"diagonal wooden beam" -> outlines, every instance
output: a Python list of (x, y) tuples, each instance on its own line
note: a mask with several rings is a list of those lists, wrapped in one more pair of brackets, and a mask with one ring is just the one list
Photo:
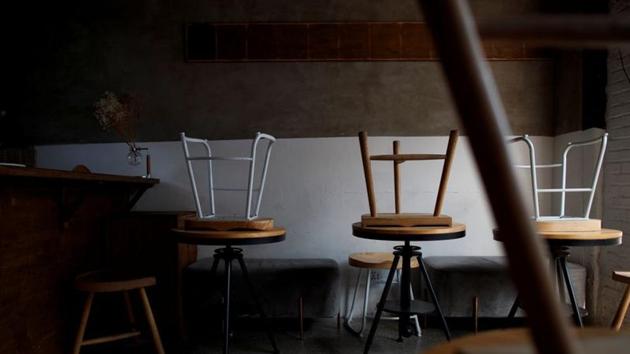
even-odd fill
[(516, 181), (505, 144), (505, 136), (510, 135), (508, 120), (495, 83), (488, 65), (484, 58), (479, 36), (471, 11), (466, 0), (419, 0), (433, 35), (460, 119), (467, 133), (499, 229), (510, 233), (503, 243), (508, 257), (512, 276), (528, 316), (534, 341), (539, 353), (550, 354), (568, 354), (577, 353), (575, 342), (567, 321), (563, 314), (546, 267), (542, 241), (535, 235)]

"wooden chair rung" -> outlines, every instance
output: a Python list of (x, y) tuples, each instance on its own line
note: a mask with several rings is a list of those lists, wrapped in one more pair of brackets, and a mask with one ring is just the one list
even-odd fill
[(93, 338), (82, 341), (81, 345), (84, 346), (99, 344), (111, 342), (139, 336), (141, 335), (141, 331), (135, 331), (131, 332), (127, 332), (119, 334)]
[(447, 156), (443, 154), (395, 154), (393, 155), (374, 155), (370, 156), (370, 160), (375, 161), (394, 161), (399, 162), (412, 161), (435, 160), (444, 160)]

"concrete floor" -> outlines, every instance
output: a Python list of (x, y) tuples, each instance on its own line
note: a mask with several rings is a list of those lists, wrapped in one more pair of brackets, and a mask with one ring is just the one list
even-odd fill
[[(368, 330), (364, 332), (364, 338), (357, 338), (344, 329), (337, 330), (336, 320), (320, 320), (313, 323), (305, 332), (305, 337), (303, 341), (299, 340), (297, 332), (278, 331), (276, 338), (281, 353), (294, 354), (319, 354), (329, 353), (358, 354), (363, 352)], [(443, 332), (438, 328), (424, 329), (421, 337), (412, 336), (401, 343), (396, 342), (397, 336), (397, 323), (393, 321), (382, 321), (370, 351), (374, 354), (393, 353), (420, 353), (431, 346), (446, 341)], [(232, 342), (233, 354), (258, 353), (271, 353), (271, 346), (264, 332), (258, 331), (236, 332)], [(190, 354), (200, 354), (219, 353), (222, 345), (222, 340), (213, 341), (209, 344), (198, 345)], [(453, 334), (458, 335), (466, 334), (460, 331)]]
[[(311, 354), (338, 353), (349, 354), (362, 353), (370, 323), (364, 334), (365, 338), (358, 338), (342, 328), (338, 330), (336, 324), (336, 319), (324, 319), (311, 322), (305, 330), (305, 337), (303, 341), (299, 339), (299, 334), (295, 328), (281, 328), (276, 330), (276, 338), (281, 354)], [(421, 337), (412, 336), (406, 339), (401, 343), (396, 342), (397, 336), (397, 323), (393, 321), (382, 321), (380, 325), (370, 352), (374, 354), (395, 353), (421, 353), (428, 348), (445, 341), (443, 331), (437, 328), (424, 329)], [(272, 347), (264, 332), (257, 328), (246, 328), (237, 325), (232, 339), (231, 354), (272, 353)], [(85, 354), (110, 353), (123, 354), (132, 353), (137, 354), (154, 353), (150, 340), (144, 338), (138, 341), (129, 340), (115, 344), (109, 344), (85, 348), (81, 353)], [(221, 353), (222, 347), (222, 340), (219, 333), (215, 333), (207, 337), (197, 340), (187, 348), (179, 348), (173, 353), (173, 349), (166, 354), (207, 354)], [(470, 332), (459, 330), (452, 333), (455, 337), (467, 334)]]

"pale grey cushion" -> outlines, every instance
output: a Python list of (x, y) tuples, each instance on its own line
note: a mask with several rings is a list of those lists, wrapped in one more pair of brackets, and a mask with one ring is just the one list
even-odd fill
[[(337, 315), (338, 309), (336, 300), (339, 295), (339, 268), (337, 262), (331, 259), (267, 259), (245, 258), (251, 280), (262, 301), (265, 310), (270, 317), (297, 317), (299, 297), (303, 297), (304, 311), (305, 317), (312, 318), (333, 317)], [(211, 305), (220, 303), (223, 291), (224, 273), (223, 263), (219, 265), (216, 277), (210, 277), (211, 258), (204, 258), (190, 265), (184, 272), (184, 284), (187, 307), (193, 311), (202, 311)], [(232, 300), (237, 311), (254, 313), (253, 304), (246, 286), (242, 280), (241, 272), (238, 262), (234, 261), (232, 267), (232, 275), (233, 289)]]
[[(439, 301), (446, 316), (453, 317), (467, 317), (472, 315), (472, 300), (475, 296), (479, 296), (479, 317), (503, 317), (507, 316), (517, 294), (509, 274), (506, 257), (464, 256), (435, 256), (425, 258), (425, 262)], [(584, 308), (585, 300), (586, 269), (580, 265), (569, 263), (568, 267), (578, 302)], [(523, 315), (522, 310), (516, 315)]]

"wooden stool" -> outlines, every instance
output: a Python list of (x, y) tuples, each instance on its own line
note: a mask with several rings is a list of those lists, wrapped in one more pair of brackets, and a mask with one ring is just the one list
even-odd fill
[[(345, 328), (355, 335), (362, 336), (366, 321), (372, 270), (390, 270), (394, 257), (392, 253), (384, 252), (362, 252), (360, 253), (354, 253), (349, 256), (348, 261), (349, 265), (353, 267), (359, 268), (352, 303), (348, 313), (345, 317), (344, 324)], [(356, 330), (350, 326), (352, 318), (360, 281), (363, 269), (367, 270), (365, 286), (362, 321), (360, 329)], [(415, 313), (412, 317), (415, 323), (416, 332), (420, 337), (421, 333), (418, 317)], [(418, 268), (419, 266), (417, 259), (412, 259), (411, 264), (411, 268)], [(410, 296), (413, 301), (414, 299), (413, 291), (410, 287)], [(397, 269), (398, 273), (402, 267), (402, 263), (398, 263)], [(398, 320), (398, 317), (382, 318), (387, 319)]]
[[(118, 274), (114, 272), (102, 271), (96, 271), (79, 275), (75, 280), (75, 288), (80, 291), (88, 293), (83, 309), (78, 331), (74, 345), (73, 354), (79, 354), (82, 346), (105, 343), (139, 336), (141, 333), (135, 329), (135, 321), (129, 296), (129, 291), (134, 290), (138, 290), (156, 350), (157, 354), (165, 354), (145, 289), (156, 284), (156, 277), (131, 277), (128, 275)], [(132, 331), (119, 334), (95, 338), (84, 340), (84, 335), (95, 293), (105, 293), (107, 292), (121, 292), (124, 296), (129, 319), (132, 325)]]
[(620, 330), (628, 310), (630, 306), (630, 272), (614, 271), (612, 277), (613, 280), (621, 282), (627, 284), (626, 287), (625, 292), (617, 310), (615, 317), (612, 324), (612, 328), (616, 331)]

